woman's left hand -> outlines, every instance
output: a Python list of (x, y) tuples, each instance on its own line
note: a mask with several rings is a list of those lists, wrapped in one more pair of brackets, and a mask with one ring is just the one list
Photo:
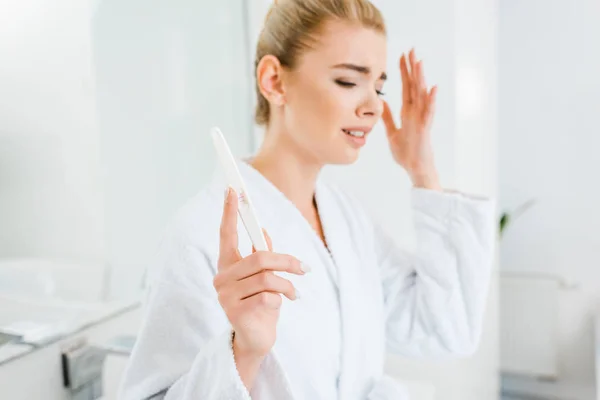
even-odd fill
[(410, 70), (404, 53), (400, 59), (400, 67), (402, 82), (403, 101), (400, 114), (401, 124), (400, 129), (396, 125), (391, 110), (388, 104), (384, 100), (384, 109), (382, 118), (386, 128), (387, 136), (394, 159), (406, 170), (415, 186), (430, 189), (441, 190), (438, 175), (435, 166), (430, 135), (430, 129), (433, 118), (437, 87), (428, 90), (424, 78), (422, 61), (417, 62), (413, 48), (408, 55)]

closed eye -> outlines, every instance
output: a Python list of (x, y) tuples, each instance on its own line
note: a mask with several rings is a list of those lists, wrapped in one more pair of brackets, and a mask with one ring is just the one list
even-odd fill
[(341, 86), (346, 87), (353, 87), (357, 85), (355, 83), (339, 80), (335, 80), (336, 83)]
[[(356, 84), (354, 83), (341, 80), (340, 81), (339, 79), (334, 81), (339, 85), (343, 87), (350, 88), (356, 86)], [(382, 91), (378, 90), (376, 90), (376, 92), (379, 96), (383, 96), (384, 94)]]

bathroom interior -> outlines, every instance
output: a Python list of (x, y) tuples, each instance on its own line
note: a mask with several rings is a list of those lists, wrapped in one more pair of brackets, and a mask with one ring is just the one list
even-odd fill
[[(250, 154), (260, 143), (263, 131), (254, 124), (253, 50), (271, 0), (22, 0), (0, 2), (0, 398), (15, 400), (114, 400), (140, 324), (148, 271), (163, 230), (174, 212), (209, 181), (217, 162), (209, 135), (210, 126), (219, 125), (236, 155)], [(408, 387), (411, 400), (600, 400), (600, 234), (600, 215), (592, 212), (600, 202), (598, 179), (600, 139), (600, 0), (374, 0), (386, 19), (388, 31), (388, 76), (386, 100), (395, 107), (401, 106), (400, 76), (396, 72), (398, 55), (414, 47), (425, 61), (427, 78), (439, 86), (438, 104), (432, 137), (443, 186), (497, 198), (497, 247), (481, 342), (475, 354), (467, 358), (440, 361), (407, 359), (389, 354), (385, 370)], [(393, 163), (380, 122), (357, 162), (349, 167), (325, 169), (326, 177), (357, 196), (386, 226), (401, 246), (414, 247), (414, 232), (403, 221), (410, 217), (409, 180)]]

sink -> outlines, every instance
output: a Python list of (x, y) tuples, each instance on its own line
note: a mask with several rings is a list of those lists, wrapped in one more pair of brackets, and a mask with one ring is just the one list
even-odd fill
[(4, 348), (9, 343), (25, 343), (37, 347), (45, 345), (102, 321), (137, 304), (138, 298), (111, 300), (107, 298), (107, 270), (103, 265), (83, 264), (59, 260), (25, 258), (21, 259), (4, 259), (0, 261), (0, 346)]
[[(140, 293), (131, 293), (130, 298), (112, 299), (107, 295), (108, 270), (103, 264), (81, 263), (62, 260), (24, 259), (0, 259), (0, 385), (3, 398), (26, 399), (69, 400), (70, 394), (63, 386), (63, 351), (82, 341), (92, 346), (105, 345), (107, 352), (117, 354), (128, 343), (121, 340), (116, 342), (112, 339), (136, 335), (141, 317), (139, 303)], [(118, 355), (117, 364), (112, 356), (110, 365), (106, 365), (104, 389), (106, 399), (114, 399), (117, 387), (126, 357)]]
[(4, 333), (0, 332), (0, 346), (1, 346), (7, 343), (13, 342), (19, 339), (19, 337), (17, 336), (6, 333)]
[(131, 303), (124, 301), (100, 302), (77, 302), (72, 300), (31, 298), (13, 295), (5, 295), (0, 293), (0, 331), (4, 336), (12, 334), (13, 340), (20, 337), (20, 341), (38, 346), (43, 345), (51, 341), (82, 329), (109, 317), (125, 307)]

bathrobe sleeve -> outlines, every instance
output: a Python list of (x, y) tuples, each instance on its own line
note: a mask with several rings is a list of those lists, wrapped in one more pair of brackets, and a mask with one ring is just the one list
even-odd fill
[(155, 398), (170, 400), (248, 400), (252, 398), (263, 399), (287, 399), (289, 386), (281, 367), (271, 354), (267, 355), (261, 366), (250, 394), (244, 385), (235, 364), (232, 347), (231, 326), (218, 301), (218, 296), (213, 286), (213, 279), (217, 269), (205, 250), (189, 244), (189, 240), (180, 240), (175, 236), (168, 239), (159, 252), (159, 271), (153, 279), (146, 299), (143, 322), (117, 397), (121, 400), (137, 400)]
[(408, 356), (422, 356), (471, 355), (478, 347), (493, 262), (495, 235), (494, 201), (470, 196), (455, 192), (442, 192), (413, 188), (411, 198), (417, 242), (415, 252), (410, 254), (398, 248), (379, 226), (375, 226), (374, 243), (381, 273), (386, 313), (386, 343), (389, 351)]
[(250, 396), (237, 371), (234, 360), (231, 339), (231, 328), (217, 300), (212, 283), (213, 275), (207, 259), (199, 249), (188, 245), (170, 242), (163, 250), (161, 256), (164, 267), (150, 286), (144, 312), (144, 319), (122, 383), (119, 398), (125, 400), (137, 400), (155, 398), (187, 400), (196, 399), (217, 399), (250, 400)]

